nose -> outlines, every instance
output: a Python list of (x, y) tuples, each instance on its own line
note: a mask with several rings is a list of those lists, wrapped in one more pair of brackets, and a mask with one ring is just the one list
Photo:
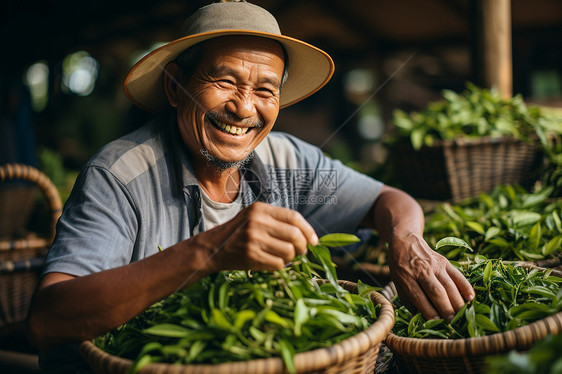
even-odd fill
[(245, 90), (243, 91), (239, 91), (234, 94), (227, 103), (226, 108), (229, 112), (235, 115), (240, 119), (244, 119), (252, 117), (256, 114), (256, 107), (251, 92)]

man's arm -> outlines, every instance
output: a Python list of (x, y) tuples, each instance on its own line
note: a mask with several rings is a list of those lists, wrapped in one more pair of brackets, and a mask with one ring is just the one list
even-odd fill
[(447, 320), (453, 319), (454, 314), (464, 305), (465, 300), (469, 301), (474, 298), (474, 291), (471, 285), (459, 271), (451, 265), (447, 259), (430, 248), (423, 238), (424, 222), (424, 215), (420, 206), (411, 196), (400, 190), (388, 186), (384, 186), (370, 211), (364, 219), (363, 224), (376, 229), (383, 240), (388, 243), (388, 255), (391, 277), (395, 284), (403, 304), (411, 310), (419, 310), (426, 319), (437, 318), (441, 316)]
[(222, 270), (244, 269), (261, 270), (280, 270), (298, 254), (306, 253), (307, 243), (316, 244), (318, 239), (313, 229), (298, 212), (284, 208), (275, 207), (262, 203), (255, 203), (243, 210), (231, 221), (172, 246), (161, 252), (139, 261), (127, 265), (81, 277), (60, 273), (48, 273), (43, 277), (33, 300), (27, 322), (27, 335), (33, 345), (42, 350), (48, 349), (58, 344), (80, 341), (93, 338), (124, 323), (154, 303), (198, 280), (208, 274)]

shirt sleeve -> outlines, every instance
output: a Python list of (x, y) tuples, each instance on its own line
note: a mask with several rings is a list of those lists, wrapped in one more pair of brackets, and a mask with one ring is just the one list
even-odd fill
[(54, 272), (61, 272), (77, 276), (81, 276), (127, 264), (131, 261), (136, 236), (138, 219), (132, 198), (123, 185), (105, 168), (93, 166), (89, 166), (82, 171), (76, 181), (71, 194), (65, 205), (62, 215), (57, 224), (55, 239), (46, 259), (43, 273)]
[[(288, 135), (288, 139), (293, 143), (298, 167), (296, 172), (312, 177), (311, 183), (304, 183), (300, 189), (297, 185), (295, 191), (297, 195), (297, 208), (315, 229), (318, 235), (337, 232), (354, 233), (357, 229), (361, 221), (373, 204), (381, 191), (383, 183), (342, 164), (339, 160), (332, 159), (327, 156), (317, 147), (307, 143), (292, 136)], [(304, 178), (295, 177), (296, 183)]]

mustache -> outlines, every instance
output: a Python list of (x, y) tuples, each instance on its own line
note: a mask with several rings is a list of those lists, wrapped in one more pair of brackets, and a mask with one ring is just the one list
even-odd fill
[(233, 122), (239, 124), (243, 127), (247, 127), (259, 129), (265, 126), (263, 121), (259, 120), (241, 119), (237, 116), (231, 113), (224, 113), (208, 112), (206, 115), (207, 118), (213, 121), (226, 122)]

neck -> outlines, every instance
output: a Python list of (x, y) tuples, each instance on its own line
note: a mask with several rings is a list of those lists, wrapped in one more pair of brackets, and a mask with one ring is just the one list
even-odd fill
[(236, 198), (238, 194), (240, 181), (240, 176), (238, 168), (232, 168), (224, 170), (220, 170), (215, 167), (209, 165), (205, 165), (195, 168), (195, 173), (200, 186), (211, 200), (218, 202), (227, 203), (233, 202)]

